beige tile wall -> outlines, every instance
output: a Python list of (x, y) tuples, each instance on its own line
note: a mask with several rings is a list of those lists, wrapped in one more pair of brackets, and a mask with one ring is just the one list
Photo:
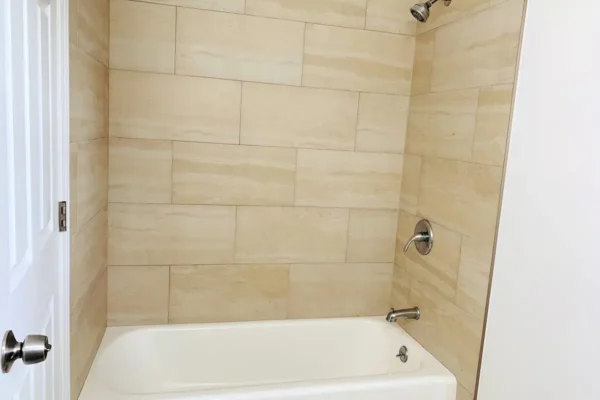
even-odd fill
[[(409, 0), (153, 0), (149, 1), (111, 0), (110, 79), (108, 318), (109, 325), (226, 321), (383, 314), (389, 305), (413, 61), (415, 24), (406, 10)], [(493, 121), (498, 96), (489, 96), (488, 121)], [(485, 143), (493, 141), (494, 130), (488, 125)]]
[(108, 167), (108, 116), (109, 0), (70, 0), (70, 7), (70, 172), (70, 207), (71, 259), (70, 315), (71, 325), (71, 394), (73, 400), (78, 397), (106, 327), (107, 285), (107, 229)]
[[(472, 399), (475, 387), (497, 216), (522, 20), (523, 0), (492, 1), (486, 0), (454, 0), (451, 6), (436, 5), (429, 21), (418, 28), (403, 170), (393, 284), (392, 305), (398, 307), (418, 305), (422, 311), (422, 319), (402, 324), (408, 331), (455, 374), (459, 382), (458, 399)], [(413, 247), (405, 254), (402, 250), (420, 217), (432, 221), (436, 237), (433, 252), (427, 256), (420, 256)]]

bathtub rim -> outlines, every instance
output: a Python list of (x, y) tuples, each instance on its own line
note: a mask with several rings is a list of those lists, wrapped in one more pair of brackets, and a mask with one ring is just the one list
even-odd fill
[[(108, 395), (115, 400), (197, 400), (224, 398), (228, 395), (236, 396), (267, 393), (271, 396), (283, 396), (291, 391), (298, 393), (332, 393), (355, 388), (378, 388), (398, 386), (400, 381), (403, 386), (414, 385), (421, 385), (426, 382), (451, 385), (456, 388), (457, 382), (455, 376), (398, 324), (386, 322), (384, 316), (377, 317), (350, 317), (278, 320), (178, 324), (114, 326), (107, 328), (81, 393), (80, 400), (90, 400), (103, 399)], [(404, 345), (418, 348), (422, 356), (422, 367), (416, 370), (354, 377), (329, 378), (300, 381), (252, 385), (210, 389), (149, 394), (117, 392), (106, 386), (98, 370), (98, 360), (112, 343), (125, 335), (141, 331), (169, 331), (220, 330), (229, 330), (242, 327), (246, 328), (254, 326), (267, 327), (289, 326), (335, 325), (351, 323), (375, 324), (400, 334)]]

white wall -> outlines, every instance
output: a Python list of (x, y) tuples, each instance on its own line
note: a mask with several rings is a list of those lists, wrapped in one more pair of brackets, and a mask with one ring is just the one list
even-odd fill
[(600, 399), (600, 3), (550, 0), (530, 0), (528, 6), (500, 223), (499, 234), (478, 396), (478, 400), (575, 400)]

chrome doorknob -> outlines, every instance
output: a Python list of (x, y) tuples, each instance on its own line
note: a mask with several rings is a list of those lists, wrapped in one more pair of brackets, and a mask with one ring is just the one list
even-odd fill
[(408, 251), (412, 243), (415, 243), (416, 247), (420, 254), (424, 255), (428, 255), (431, 251), (433, 246), (433, 229), (431, 225), (428, 220), (422, 219), (424, 220), (419, 221), (415, 227), (414, 234), (407, 242), (404, 248), (404, 252)]
[(10, 330), (5, 333), (0, 350), (0, 355), (1, 369), (3, 373), (8, 373), (16, 360), (21, 359), (26, 366), (43, 362), (47, 359), (47, 354), (52, 348), (47, 336), (41, 335), (30, 335), (25, 338), (23, 342), (17, 341), (12, 331)]

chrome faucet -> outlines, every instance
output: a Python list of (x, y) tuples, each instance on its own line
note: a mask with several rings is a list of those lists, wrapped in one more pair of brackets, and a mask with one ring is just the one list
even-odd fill
[(403, 309), (399, 310), (391, 309), (390, 310), (386, 317), (386, 321), (391, 322), (395, 322), (399, 319), (409, 319), (420, 320), (420, 311), (418, 307), (413, 308)]

